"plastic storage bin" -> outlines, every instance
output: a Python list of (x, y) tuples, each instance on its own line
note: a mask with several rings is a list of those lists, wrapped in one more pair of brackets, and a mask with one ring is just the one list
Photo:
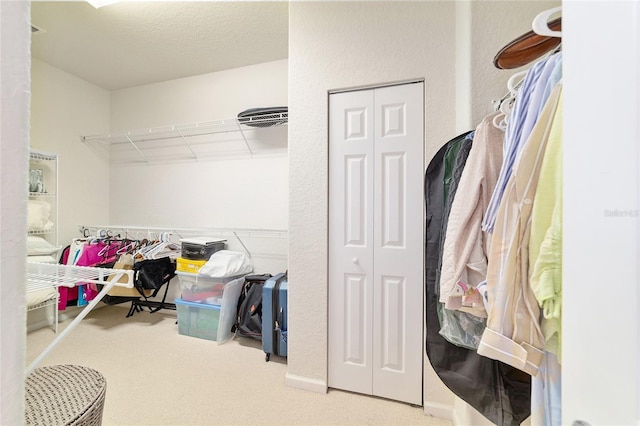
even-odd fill
[(220, 315), (221, 311), (221, 306), (201, 304), (192, 302), (185, 301), (181, 299), (176, 299), (175, 302), (178, 314), (178, 326), (179, 334), (210, 340), (216, 341), (218, 336)]
[(216, 341), (220, 344), (226, 341), (232, 336), (231, 329), (236, 317), (237, 302), (244, 282), (244, 278), (238, 278), (226, 284), (221, 306), (190, 302), (179, 299), (175, 300), (178, 318), (178, 328), (179, 334), (210, 340)]
[(181, 295), (182, 300), (186, 301), (217, 305), (221, 305), (224, 292), (226, 288), (226, 284), (239, 277), (228, 277), (220, 278), (178, 271), (176, 273), (180, 281)]
[(181, 257), (186, 259), (205, 260), (209, 260), (212, 254), (225, 248), (226, 241), (227, 240), (209, 237), (193, 237), (195, 238), (182, 239), (180, 240), (181, 244)]
[(184, 272), (188, 273), (197, 274), (202, 266), (204, 266), (207, 262), (207, 260), (200, 260), (181, 258), (177, 258), (176, 263), (176, 270), (180, 272)]

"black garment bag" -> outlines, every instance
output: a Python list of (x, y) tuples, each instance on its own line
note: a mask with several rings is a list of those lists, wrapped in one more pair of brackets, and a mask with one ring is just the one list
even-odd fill
[(449, 145), (457, 140), (466, 137), (466, 133), (451, 140), (440, 149), (427, 168), (425, 176), (426, 228), (426, 282), (426, 325), (427, 329), (426, 350), (430, 362), (438, 376), (451, 391), (469, 404), (489, 420), (498, 425), (519, 425), (530, 415), (531, 405), (531, 379), (529, 375), (515, 368), (498, 361), (481, 356), (474, 351), (454, 345), (446, 340), (439, 334), (440, 326), (437, 311), (438, 298), (435, 287), (435, 283), (441, 248), (442, 219), (445, 201), (443, 184), (444, 166), (444, 155)]

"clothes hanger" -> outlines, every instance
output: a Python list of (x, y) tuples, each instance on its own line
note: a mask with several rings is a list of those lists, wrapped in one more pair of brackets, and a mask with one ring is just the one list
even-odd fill
[(557, 48), (561, 43), (561, 36), (562, 18), (560, 17), (548, 22), (549, 18), (553, 15), (561, 11), (561, 7), (557, 7), (542, 12), (535, 17), (532, 23), (532, 30), (525, 33), (510, 42), (501, 49), (494, 58), (494, 66), (500, 69), (513, 69), (518, 68), (532, 62), (547, 53)]
[(101, 241), (105, 242), (105, 246), (98, 252), (98, 256), (105, 258), (114, 256), (120, 253), (120, 249), (126, 242), (121, 239), (121, 234), (112, 235), (111, 231), (107, 231), (107, 237)]
[(517, 96), (519, 89), (523, 82), (528, 70), (517, 72), (510, 77), (507, 82), (507, 87), (509, 94), (513, 97)]
[(507, 82), (508, 92), (499, 100), (496, 110), (501, 112), (493, 118), (492, 122), (495, 127), (505, 132), (508, 124), (508, 119), (512, 110), (513, 105), (516, 99), (519, 89), (523, 82), (527, 72), (527, 70), (514, 73)]
[(532, 30), (537, 34), (542, 36), (562, 38), (562, 31), (558, 28), (550, 29), (551, 23), (548, 22), (551, 16), (562, 11), (562, 7), (557, 7), (542, 12), (537, 15), (532, 23)]
[(169, 232), (164, 232), (159, 235), (159, 241), (149, 252), (145, 253), (145, 257), (152, 259), (158, 259), (164, 257), (172, 256), (177, 254), (180, 252), (181, 246), (171, 241)]
[(139, 248), (134, 255), (137, 259), (155, 259), (172, 255), (178, 252), (180, 246), (170, 241), (170, 232), (159, 233), (152, 236), (149, 231), (148, 235), (150, 239), (154, 239), (150, 243)]
[(138, 243), (138, 241), (132, 240), (125, 238), (121, 247), (121, 248), (115, 253), (119, 255), (131, 252), (133, 250), (137, 247)]
[(506, 131), (508, 123), (508, 115), (507, 115), (503, 113), (501, 114), (496, 115), (492, 121), (493, 126), (498, 129), (504, 131)]
[(90, 244), (94, 244), (101, 241), (108, 240), (111, 236), (111, 232), (108, 230), (99, 229), (94, 237), (90, 240)]
[[(500, 50), (494, 59), (494, 65), (501, 69), (513, 69), (527, 64), (550, 52), (557, 53), (561, 48), (561, 17), (549, 22), (552, 15), (561, 12), (562, 7), (556, 7), (539, 13), (532, 22), (532, 30), (515, 39)], [(504, 131), (508, 124), (508, 119), (519, 88), (523, 82), (527, 72), (526, 70), (513, 74), (507, 82), (508, 93), (498, 101), (496, 111), (502, 112), (493, 118), (493, 126)]]

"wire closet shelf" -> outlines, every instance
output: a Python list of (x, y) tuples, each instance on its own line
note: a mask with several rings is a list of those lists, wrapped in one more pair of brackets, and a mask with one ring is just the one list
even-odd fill
[[(247, 155), (251, 157), (256, 153), (245, 134), (249, 131), (264, 128), (284, 126), (288, 124), (288, 112), (283, 112), (244, 117), (232, 118), (184, 124), (178, 124), (132, 130), (123, 132), (81, 136), (81, 141), (103, 151), (112, 152), (118, 150), (128, 149), (136, 154), (137, 159), (128, 162), (137, 163), (147, 163), (180, 157), (187, 159), (196, 160), (213, 155), (220, 155), (221, 151), (197, 149), (202, 146), (225, 142), (236, 146), (240, 139), (243, 143), (243, 149), (223, 152), (221, 154)], [(242, 138), (234, 140), (213, 140), (215, 134), (239, 133)], [(178, 147), (182, 151), (175, 151)]]
[(72, 287), (80, 283), (87, 283), (102, 284), (103, 287), (95, 298), (89, 302), (67, 327), (53, 340), (27, 368), (27, 375), (33, 371), (40, 363), (86, 316), (114, 286), (133, 288), (133, 270), (128, 270), (90, 267), (40, 263), (27, 263), (27, 283), (28, 291), (35, 291), (39, 289), (56, 288), (60, 286)]
[[(73, 287), (79, 283), (87, 283), (104, 284), (108, 278), (110, 281), (115, 280), (114, 284), (120, 286), (131, 288), (133, 287), (133, 271), (116, 269), (55, 264), (27, 262), (27, 279), (29, 291), (33, 291), (43, 289), (60, 286)], [(123, 276), (127, 279), (122, 280)]]

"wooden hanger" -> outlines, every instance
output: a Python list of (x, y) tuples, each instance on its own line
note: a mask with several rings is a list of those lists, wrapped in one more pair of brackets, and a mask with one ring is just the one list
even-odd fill
[[(541, 35), (531, 30), (510, 42), (499, 51), (494, 58), (494, 66), (500, 69), (515, 69), (530, 63), (556, 48), (560, 45), (562, 40), (558, 36), (546, 35)], [(561, 31), (562, 24), (561, 22), (562, 18), (558, 18), (548, 23), (549, 30), (554, 31)]]

